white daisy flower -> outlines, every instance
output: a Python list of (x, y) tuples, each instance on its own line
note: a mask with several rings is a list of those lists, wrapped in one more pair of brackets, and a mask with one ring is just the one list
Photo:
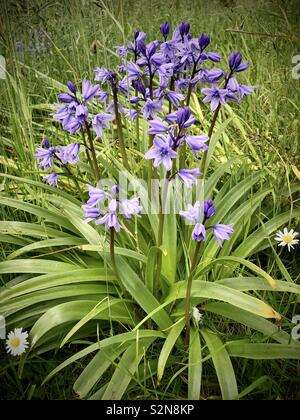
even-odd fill
[(201, 314), (197, 307), (193, 307), (192, 312), (192, 316), (193, 322), (196, 328), (197, 327), (200, 325), (198, 324), (202, 324), (203, 320), (203, 314)]
[(28, 340), (28, 334), (26, 331), (22, 332), (22, 328), (16, 328), (8, 334), (8, 337), (6, 341), (6, 346), (7, 352), (12, 354), (14, 356), (19, 356), (23, 354), (26, 350), (29, 344), (27, 338)]
[(292, 229), (289, 232), (287, 228), (284, 228), (283, 232), (281, 231), (277, 232), (275, 239), (275, 240), (279, 242), (278, 246), (287, 246), (289, 251), (292, 249), (294, 249), (294, 245), (298, 244), (299, 243), (299, 239), (295, 239), (295, 237), (299, 234)]

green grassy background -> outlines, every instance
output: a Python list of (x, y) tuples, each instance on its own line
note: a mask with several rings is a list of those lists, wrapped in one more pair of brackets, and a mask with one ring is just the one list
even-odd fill
[[(295, 192), (296, 177), (291, 166), (300, 167), (300, 117), (299, 113), (300, 81), (292, 78), (292, 57), (300, 53), (300, 2), (296, 0), (286, 1), (257, 1), (147, 0), (115, 0), (96, 3), (89, 0), (63, 1), (2, 1), (0, 54), (5, 55), (9, 76), (6, 81), (0, 80), (0, 172), (40, 179), (32, 155), (43, 134), (55, 133), (49, 117), (50, 107), (62, 85), (69, 79), (78, 83), (82, 78), (93, 78), (93, 69), (98, 66), (114, 66), (117, 62), (112, 46), (123, 44), (135, 29), (144, 30), (151, 40), (157, 35), (159, 24), (168, 19), (173, 27), (183, 20), (190, 20), (193, 34), (205, 32), (211, 35), (211, 49), (220, 52), (225, 56), (232, 50), (240, 50), (252, 66), (242, 80), (247, 84), (256, 85), (255, 95), (245, 100), (235, 111), (239, 120), (228, 129), (231, 146), (227, 146), (226, 155), (243, 154), (249, 157), (253, 165), (267, 170), (278, 200), (269, 203), (274, 214), (286, 208), (299, 205), (299, 198), (291, 203), (289, 187)], [(39, 387), (39, 381), (74, 349), (57, 354), (55, 360), (36, 359), (30, 371), (26, 371), (22, 383), (17, 376), (16, 366), (7, 361), (0, 369), (0, 396), (8, 398), (41, 398), (45, 399), (72, 398), (72, 384), (82, 367), (79, 363), (45, 387)], [(240, 382), (246, 387), (258, 377), (265, 378), (260, 386), (251, 394), (251, 398), (276, 399), (300, 399), (299, 361), (241, 361), (235, 362)], [(51, 33), (49, 40), (52, 48), (46, 53), (38, 53), (34, 58), (27, 49), (30, 41), (37, 42), (40, 27)], [(284, 251), (281, 255), (283, 263), (295, 281), (299, 281), (299, 250), (290, 254)], [(269, 299), (273, 307), (286, 306), (286, 314), (293, 314), (297, 309), (297, 304), (283, 295), (270, 294)], [(258, 256), (255, 262), (276, 277), (279, 270), (270, 251)], [(0, 219), (36, 221), (33, 216), (2, 206)], [(127, 398), (151, 398), (162, 397), (153, 385), (144, 389), (144, 394), (133, 388), (127, 394)], [(204, 394), (213, 395), (218, 386), (212, 373), (207, 366)], [(182, 383), (176, 381), (165, 398), (178, 398), (185, 394)], [(7, 180), (2, 184), (2, 192), (16, 194)], [(2, 258), (12, 251), (11, 245), (3, 244), (0, 248)], [(231, 325), (225, 322), (221, 327), (225, 336), (230, 334)], [(16, 52), (16, 41), (23, 41), (25, 52)], [(241, 337), (250, 332), (242, 328), (239, 332)], [(7, 362), (12, 365), (7, 369)]]

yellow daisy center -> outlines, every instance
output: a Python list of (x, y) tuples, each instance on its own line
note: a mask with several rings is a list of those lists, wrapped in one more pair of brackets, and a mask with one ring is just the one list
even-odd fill
[(288, 234), (284, 236), (283, 239), (285, 243), (289, 244), (293, 242), (293, 237), (290, 235)]
[(19, 338), (17, 337), (13, 338), (10, 342), (11, 346), (16, 348), (17, 347), (19, 346), (21, 342)]

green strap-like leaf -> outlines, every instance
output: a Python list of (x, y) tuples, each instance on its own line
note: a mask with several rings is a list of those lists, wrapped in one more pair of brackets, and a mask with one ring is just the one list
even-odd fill
[(181, 333), (185, 325), (184, 320), (181, 320), (172, 326), (172, 327), (169, 331), (168, 335), (161, 350), (158, 361), (157, 376), (158, 383), (160, 383), (163, 376), (166, 364), (169, 357), (173, 348)]
[(218, 379), (222, 394), (223, 400), (232, 400), (237, 397), (238, 391), (236, 379), (233, 367), (228, 353), (225, 346), (219, 338), (219, 337), (209, 330), (204, 328), (200, 330), (208, 347), (214, 366)]
[(226, 348), (230, 356), (251, 359), (257, 360), (286, 359), (300, 359), (300, 346), (278, 344), (260, 343), (252, 343), (247, 341), (241, 340), (226, 343)]
[(126, 350), (117, 366), (113, 375), (102, 397), (102, 400), (120, 400), (124, 394), (136, 371), (138, 370), (139, 364), (144, 355), (146, 351), (153, 341), (153, 339), (144, 339), (138, 341), (136, 345), (136, 343), (131, 344), (129, 348)]
[(188, 400), (199, 400), (200, 398), (201, 385), (202, 367), (202, 363), (201, 344), (199, 330), (198, 328), (192, 327), (190, 330), (189, 351), (188, 382)]
[[(194, 281), (192, 287), (192, 298), (206, 298), (225, 302), (254, 314), (261, 316), (264, 318), (273, 318), (280, 319), (280, 315), (271, 307), (262, 301), (246, 294), (220, 284), (201, 281)], [(170, 293), (165, 302), (165, 304), (170, 303), (178, 299), (184, 299), (186, 295), (186, 282), (177, 282), (172, 288)]]

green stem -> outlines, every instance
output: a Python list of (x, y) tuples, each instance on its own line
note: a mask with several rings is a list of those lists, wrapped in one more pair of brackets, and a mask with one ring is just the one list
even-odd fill
[(97, 161), (96, 153), (95, 151), (93, 139), (89, 124), (87, 123), (86, 122), (86, 127), (87, 135), (89, 143), (89, 147), (91, 151), (94, 169), (97, 182), (99, 181), (101, 177), (100, 172)]
[(129, 166), (126, 151), (122, 127), (122, 123), (118, 107), (118, 97), (117, 88), (116, 84), (113, 84), (112, 87), (113, 99), (115, 116), (116, 120), (118, 137), (119, 141), (122, 158), (123, 164), (125, 168), (125, 169), (129, 171)]
[[(148, 175), (147, 179), (148, 189), (148, 194), (149, 200), (151, 200), (152, 190), (152, 184), (153, 168), (153, 164), (152, 160), (149, 160), (148, 163)], [(148, 149), (150, 150), (153, 146), (153, 140), (155, 136), (151, 134), (149, 136)]]
[[(165, 208), (168, 190), (169, 185), (170, 171), (168, 171), (166, 175), (165, 182), (163, 188), (162, 198), (161, 200), (159, 218), (158, 234), (157, 241), (157, 247), (159, 248), (162, 246), (163, 242), (164, 221), (165, 219)], [(162, 253), (161, 251), (158, 255), (157, 263), (156, 268), (156, 272), (154, 282), (154, 289), (155, 291), (159, 290), (159, 282), (161, 273), (162, 265)]]
[(90, 168), (94, 171), (95, 171), (94, 167), (93, 162), (90, 155), (89, 147), (86, 141), (85, 135), (83, 130), (81, 130), (83, 141), (85, 148), (86, 155)]
[[(79, 194), (82, 201), (84, 202), (85, 200), (84, 196), (78, 181), (70, 169), (67, 164), (62, 164), (64, 168), (65, 168), (71, 179), (73, 179), (75, 186)], [(55, 154), (54, 153), (54, 157), (59, 161), (62, 163), (58, 156)]]
[(190, 272), (188, 279), (186, 294), (185, 303), (185, 314), (186, 334), (185, 341), (187, 345), (188, 343), (190, 331), (190, 313), (191, 309), (190, 306), (191, 298), (192, 284), (195, 272), (196, 266), (197, 268), (199, 254), (202, 242), (197, 242), (197, 243), (192, 261)]
[(208, 148), (204, 153), (202, 158), (200, 170), (201, 170), (201, 177), (202, 179), (205, 178), (206, 166), (207, 159), (210, 143), (211, 139), (214, 129), (219, 113), (221, 106), (220, 104), (215, 111), (213, 118), (208, 134), (209, 139), (207, 143)]
[[(219, 104), (216, 110), (215, 110), (213, 118), (208, 134), (209, 139), (207, 144), (208, 148), (204, 153), (203, 156), (201, 163), (201, 167), (200, 169), (202, 173), (201, 178), (203, 179), (205, 178), (206, 166), (208, 152), (211, 139), (218, 116), (221, 108), (221, 104)], [(226, 78), (224, 84), (223, 89), (226, 89), (229, 82), (231, 78), (233, 73), (231, 71), (228, 76)]]
[(126, 290), (122, 283), (116, 263), (115, 256), (114, 237), (115, 231), (113, 227), (111, 228), (110, 229), (110, 255), (112, 267), (121, 290), (123, 291), (121, 292), (126, 292)]
[(66, 170), (70, 176), (73, 180), (79, 194), (82, 201), (84, 202), (85, 200), (83, 193), (79, 184), (76, 178), (72, 172), (69, 168), (68, 165), (65, 164), (63, 165)]
[[(181, 168), (185, 166), (187, 149), (186, 144), (186, 142), (184, 142), (181, 148), (180, 153), (180, 157), (179, 161), (180, 167)], [(190, 104), (191, 96), (193, 87), (191, 83), (190, 82), (186, 99), (186, 106), (189, 106)], [(197, 66), (198, 62), (194, 64), (194, 66), (193, 71), (191, 76), (191, 80), (195, 77), (197, 70)]]
[(139, 114), (136, 119), (136, 136), (137, 146), (137, 150), (139, 151), (141, 150), (140, 139), (140, 129), (139, 118)]

